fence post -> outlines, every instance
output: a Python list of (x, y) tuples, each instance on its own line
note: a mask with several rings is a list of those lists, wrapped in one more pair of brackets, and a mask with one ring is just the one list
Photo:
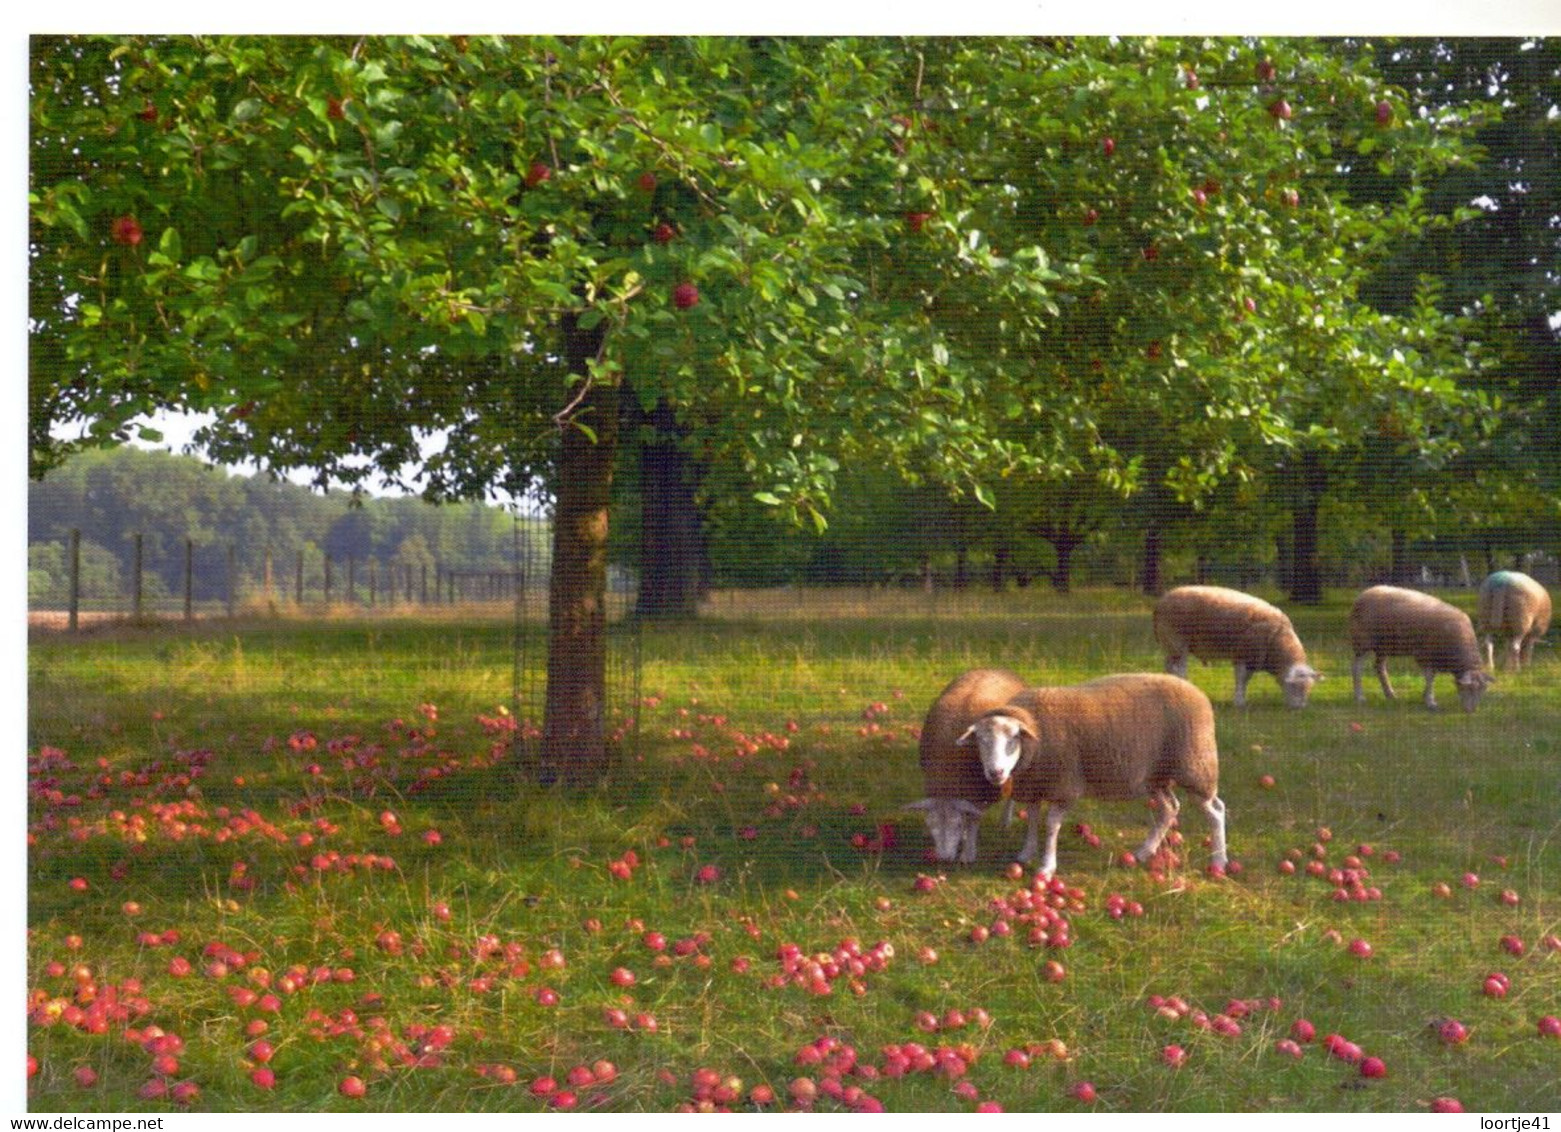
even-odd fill
[(303, 602), (304, 582), (304, 551), (300, 548), (296, 553), (295, 594), (295, 605), (301, 606)]
[(188, 537), (185, 541), (184, 618), (187, 622), (193, 620), (193, 540)]
[(80, 547), (81, 533), (79, 529), (72, 528), (69, 537), (69, 584), (68, 629), (74, 631), (78, 630), (80, 590)]
[(140, 620), (143, 614), (143, 536), (141, 532), (136, 532), (133, 536), (133, 561), (132, 566), (133, 576), (132, 583), (133, 615), (135, 619)]
[(434, 589), (433, 591), (434, 601), (437, 604), (442, 601), (443, 588), (442, 581), (442, 567), (440, 563), (436, 562), (435, 566)]
[(273, 575), (273, 556), (272, 549), (269, 544), (265, 547), (263, 559), (263, 601), (269, 606), (274, 604)]
[(371, 608), (377, 605), (378, 590), (377, 579), (377, 566), (375, 560), (370, 558), (368, 562), (370, 595), (369, 598), (369, 604)]
[(348, 560), (347, 589), (347, 595), (346, 599), (349, 604), (356, 604), (355, 555), (349, 555)]
[(330, 605), (332, 584), (332, 564), (330, 556), (327, 553), (324, 557), (324, 602), (327, 607)]
[(428, 573), (426, 562), (421, 564), (420, 569), (420, 594), (421, 604), (426, 606), (429, 600)]
[(227, 554), (227, 615), (230, 620), (235, 616), (236, 608), (237, 575), (236, 556), (236, 545), (230, 543)]

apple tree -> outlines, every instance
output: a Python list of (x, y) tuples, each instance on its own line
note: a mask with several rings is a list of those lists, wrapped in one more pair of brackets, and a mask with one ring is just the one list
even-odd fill
[[(1144, 532), (1144, 582), (1155, 586), (1160, 527), (1213, 498), (1221, 483), (1273, 476), (1285, 486), (1307, 597), (1316, 578), (1316, 517), (1328, 454), (1356, 446), (1390, 419), (1405, 456), (1434, 465), (1479, 439), (1485, 400), (1474, 382), (1469, 327), (1426, 301), (1389, 314), (1373, 306), (1366, 286), (1382, 263), (1455, 219), (1427, 206), (1427, 181), (1474, 158), (1463, 138), (1469, 111), (1418, 115), (1407, 92), (1382, 82), (1368, 53), (1312, 41), (1136, 40), (944, 41), (927, 48), (918, 113), (905, 120), (905, 146), (916, 175), (918, 228), (925, 234), (951, 233), (975, 263), (1032, 261), (1044, 279), (1044, 295), (1001, 286), (1009, 277), (954, 270), (947, 243), (900, 264), (896, 279), (960, 363), (981, 370), (989, 424), (1058, 475), (1095, 482), (1058, 491), (1046, 528), (1069, 542), (1077, 525), (1066, 512), (1101, 487), (1127, 501)], [(1363, 161), (1394, 175), (1393, 191), (1368, 196), (1351, 190), (1350, 169)]]
[[(607, 512), (624, 401), (671, 406), (716, 457), (744, 470), (769, 504), (822, 524), (832, 477), (844, 460), (900, 461), (929, 450), (955, 479), (987, 463), (1030, 468), (1032, 455), (951, 406), (979, 404), (978, 373), (954, 364), (936, 329), (879, 276), (905, 236), (910, 194), (893, 114), (916, 97), (918, 52), (889, 40), (136, 37), (34, 39), (31, 63), (31, 440), (35, 471), (58, 459), (57, 422), (85, 421), (87, 442), (114, 443), (132, 434), (137, 416), (162, 408), (216, 412), (198, 442), (213, 459), (254, 458), (274, 469), (313, 468), (322, 482), (417, 476), (434, 499), (547, 485), (556, 500), (543, 758), (582, 784), (603, 774)], [(1035, 259), (995, 263), (968, 249), (962, 262), (989, 287), (1044, 294), (1046, 274)]]

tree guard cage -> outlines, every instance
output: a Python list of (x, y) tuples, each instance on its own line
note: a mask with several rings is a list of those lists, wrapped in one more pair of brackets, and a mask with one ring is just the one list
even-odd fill
[[(513, 758), (528, 776), (548, 786), (559, 777), (562, 768), (545, 764), (542, 753), (542, 722), (545, 708), (548, 667), (548, 630), (552, 502), (528, 500), (513, 509), (513, 570), (505, 572), (456, 572), (446, 579), (457, 601), (508, 601), (512, 610), (512, 680)], [(643, 652), (638, 611), (639, 573), (616, 563), (609, 566), (607, 598), (607, 654), (606, 687), (602, 721), (613, 758), (638, 754)]]

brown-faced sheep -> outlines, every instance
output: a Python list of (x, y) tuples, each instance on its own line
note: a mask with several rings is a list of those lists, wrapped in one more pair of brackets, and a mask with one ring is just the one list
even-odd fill
[(1135, 855), (1140, 862), (1154, 855), (1180, 809), (1171, 787), (1181, 785), (1198, 798), (1212, 828), (1212, 865), (1221, 868), (1227, 863), (1225, 805), (1217, 796), (1218, 762), (1213, 711), (1207, 695), (1185, 680), (1165, 674), (1133, 674), (1108, 677), (1073, 686), (1026, 689), (976, 721), (959, 741), (976, 747), (987, 782), (999, 788), (1011, 780), (1014, 799), (1029, 806), (1028, 834), (1018, 859), (1026, 863), (1037, 855), (1040, 802), (1048, 803), (1046, 844), (1039, 871), (1048, 876), (1056, 872), (1057, 837), (1069, 807), (1082, 796), (1112, 801), (1151, 797), (1158, 805), (1157, 820)]
[(957, 741), (980, 715), (1004, 703), (1026, 686), (1018, 675), (1005, 670), (984, 668), (968, 671), (951, 682), (931, 705), (922, 728), (919, 747), (925, 797), (907, 807), (924, 811), (937, 860), (974, 863), (977, 853), (977, 835), (982, 814), (1002, 795), (999, 787), (988, 782), (974, 753)]
[(1476, 624), (1484, 639), (1486, 664), (1495, 669), (1494, 642), (1497, 635), (1508, 636), (1508, 645), (1503, 651), (1510, 654), (1509, 666), (1516, 671), (1531, 663), (1534, 645), (1548, 630), (1552, 614), (1552, 599), (1545, 587), (1528, 575), (1517, 571), (1498, 571), (1488, 576), (1480, 586)]
[(1492, 679), (1486, 674), (1471, 619), (1460, 610), (1439, 599), (1417, 591), (1382, 585), (1369, 588), (1358, 596), (1348, 619), (1354, 657), (1352, 669), (1355, 702), (1363, 702), (1362, 675), (1365, 653), (1375, 653), (1375, 668), (1386, 698), (1395, 698), (1385, 665), (1388, 657), (1409, 656), (1418, 662), (1425, 676), (1423, 700), (1427, 708), (1437, 708), (1432, 686), (1436, 674), (1444, 671), (1454, 676), (1463, 710), (1473, 712)]
[(1183, 586), (1166, 593), (1157, 604), (1153, 616), (1154, 633), (1166, 655), (1166, 672), (1186, 678), (1189, 653), (1204, 661), (1232, 659), (1235, 669), (1234, 704), (1242, 707), (1246, 701), (1246, 686), (1253, 672), (1269, 672), (1282, 688), (1287, 705), (1294, 708), (1305, 707), (1312, 685), (1323, 677), (1307, 663), (1306, 653), (1287, 615), (1266, 601), (1238, 591), (1217, 586)]

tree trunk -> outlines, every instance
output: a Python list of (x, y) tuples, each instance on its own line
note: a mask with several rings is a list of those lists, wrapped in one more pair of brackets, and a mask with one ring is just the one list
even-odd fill
[(1407, 535), (1401, 528), (1393, 528), (1391, 532), (1391, 552), (1390, 577), (1393, 585), (1408, 586), (1413, 582), (1407, 552)]
[(969, 581), (968, 562), (968, 548), (964, 545), (958, 545), (956, 549), (955, 571), (953, 583), (953, 588), (957, 591), (967, 590)]
[(1302, 454), (1297, 480), (1295, 501), (1292, 508), (1292, 535), (1293, 567), (1289, 596), (1291, 600), (1301, 604), (1321, 604), (1323, 592), (1319, 545), (1318, 517), (1326, 479), (1320, 456), (1314, 451), (1307, 451)]
[(1055, 559), (1055, 567), (1051, 575), (1052, 586), (1056, 592), (1065, 594), (1071, 592), (1071, 563), (1073, 552), (1083, 539), (1072, 531), (1057, 531), (1046, 536), (1054, 549)]
[[(606, 621), (607, 546), (610, 501), (618, 432), (618, 388), (599, 384), (592, 386), (563, 425), (556, 478), (552, 570), (550, 577), (547, 674), (543, 730), (541, 778), (545, 782), (560, 774), (569, 785), (587, 785), (602, 779), (607, 769), (605, 713), (607, 644)], [(569, 317), (564, 325), (564, 360), (570, 373), (583, 376), (602, 345), (604, 325), (584, 331)], [(594, 438), (576, 424), (592, 429)]]
[(657, 620), (689, 620), (696, 617), (705, 588), (707, 554), (701, 515), (696, 497), (697, 471), (681, 441), (685, 431), (677, 422), (671, 408), (661, 402), (646, 420), (651, 431), (640, 452), (641, 493), (641, 573), (636, 609), (640, 616)]
[(1161, 529), (1159, 523), (1153, 521), (1145, 528), (1140, 575), (1140, 588), (1145, 595), (1158, 596), (1162, 591), (1161, 562)]
[(1005, 543), (1000, 543), (994, 549), (994, 556), (991, 569), (991, 587), (994, 592), (1000, 593), (1004, 591), (1006, 587), (1007, 564), (1011, 554), (1011, 548)]

